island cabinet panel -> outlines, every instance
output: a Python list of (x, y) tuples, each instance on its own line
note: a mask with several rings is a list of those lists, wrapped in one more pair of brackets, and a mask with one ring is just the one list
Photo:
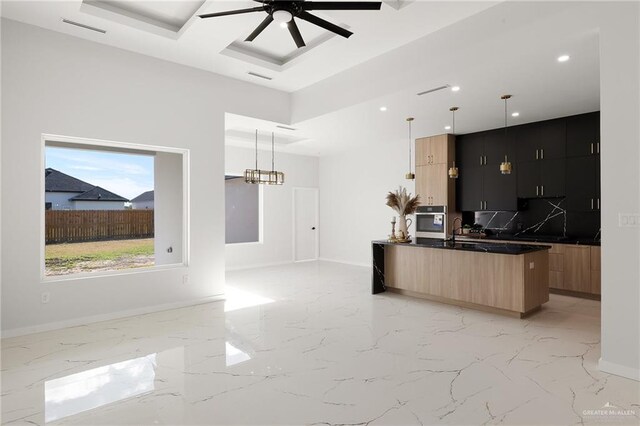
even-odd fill
[(549, 255), (543, 251), (529, 253), (524, 255), (524, 292), (523, 296), (524, 311), (527, 312), (532, 310), (544, 303), (549, 302), (549, 275), (547, 271), (549, 270)]
[(443, 266), (444, 276), (443, 289), (447, 298), (511, 311), (524, 312), (523, 293), (523, 256), (450, 251), (443, 254)]
[(590, 249), (590, 266), (591, 270), (590, 274), (591, 284), (591, 293), (599, 295), (601, 294), (601, 247), (592, 246)]
[(591, 253), (589, 246), (576, 246), (568, 245), (564, 247), (564, 285), (563, 289), (573, 291), (587, 293), (591, 293), (591, 269), (590, 265)]
[(413, 292), (431, 294), (437, 296), (442, 295), (442, 250), (423, 248), (414, 248), (398, 246), (386, 246), (385, 251), (385, 284), (390, 287)]

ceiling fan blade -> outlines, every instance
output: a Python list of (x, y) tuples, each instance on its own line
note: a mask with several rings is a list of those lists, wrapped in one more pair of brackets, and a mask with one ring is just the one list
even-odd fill
[(298, 48), (300, 48), (306, 46), (306, 45), (302, 37), (298, 27), (293, 18), (287, 25), (290, 33), (296, 44)]
[(254, 40), (257, 36), (273, 22), (273, 18), (271, 15), (267, 15), (267, 16), (259, 25), (245, 40), (250, 42)]
[(265, 11), (263, 6), (257, 6), (257, 7), (245, 9), (241, 9), (221, 12), (199, 15), (200, 18), (208, 18), (233, 15), (249, 13), (261, 11)]
[(299, 18), (316, 25), (321, 27), (329, 31), (333, 32), (346, 38), (349, 38), (353, 33), (332, 23), (311, 14), (305, 11), (301, 11), (297, 16)]
[(382, 2), (374, 2), (368, 1), (364, 2), (354, 1), (330, 1), (324, 2), (306, 1), (302, 3), (303, 10), (380, 10), (381, 8)]

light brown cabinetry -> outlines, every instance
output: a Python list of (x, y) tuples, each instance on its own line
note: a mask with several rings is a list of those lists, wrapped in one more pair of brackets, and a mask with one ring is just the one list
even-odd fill
[[(569, 244), (555, 244), (528, 242), (524, 244), (552, 246), (549, 252), (549, 287), (560, 293), (593, 298), (597, 298), (601, 293), (601, 247)], [(486, 242), (505, 243), (524, 243), (520, 241), (486, 240), (482, 240)]]
[(425, 165), (447, 163), (454, 150), (455, 139), (453, 135), (445, 134), (434, 136), (416, 139), (416, 166)]
[(453, 135), (446, 134), (436, 136), (421, 138), (416, 140), (416, 192), (420, 197), (420, 205), (442, 205), (447, 206), (449, 212), (455, 212), (455, 181), (448, 178), (448, 167), (455, 159), (455, 138)]
[(599, 295), (601, 294), (601, 247), (592, 246), (590, 251), (591, 257), (590, 261), (591, 277), (591, 293)]
[(448, 303), (522, 316), (536, 309), (548, 300), (548, 255), (546, 250), (519, 255), (513, 255), (437, 249), (395, 245), (386, 245), (384, 252), (385, 284), (389, 290)]
[(587, 293), (591, 292), (591, 276), (590, 261), (591, 255), (589, 246), (580, 246), (568, 245), (564, 247), (564, 284), (562, 288), (566, 290)]

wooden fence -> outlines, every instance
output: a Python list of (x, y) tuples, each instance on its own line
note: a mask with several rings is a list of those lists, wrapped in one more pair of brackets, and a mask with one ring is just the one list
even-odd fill
[(150, 238), (154, 236), (154, 210), (79, 210), (75, 211), (47, 210), (45, 214), (45, 244), (80, 242), (121, 239)]

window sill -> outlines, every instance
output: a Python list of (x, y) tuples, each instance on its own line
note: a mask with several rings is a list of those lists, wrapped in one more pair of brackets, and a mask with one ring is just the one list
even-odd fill
[(92, 273), (91, 272), (66, 275), (49, 276), (49, 277), (42, 276), (40, 282), (42, 284), (62, 283), (66, 282), (98, 278), (102, 278), (120, 276), (127, 276), (139, 274), (143, 274), (161, 271), (188, 268), (187, 263), (179, 263), (177, 264), (159, 265), (132, 269), (107, 271)]

